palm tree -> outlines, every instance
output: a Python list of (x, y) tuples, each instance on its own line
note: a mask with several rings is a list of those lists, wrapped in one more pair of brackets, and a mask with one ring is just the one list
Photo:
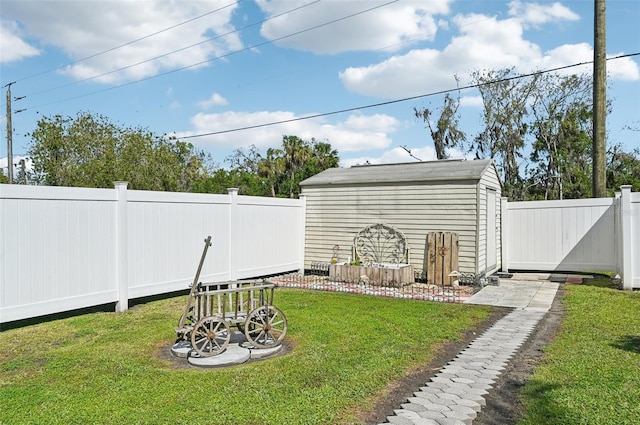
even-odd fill
[(285, 165), (283, 156), (283, 151), (279, 149), (269, 148), (266, 153), (266, 158), (262, 158), (258, 163), (258, 175), (266, 179), (270, 187), (270, 192), (272, 197), (276, 197), (276, 191), (275, 189), (278, 178), (285, 170)]
[(296, 136), (283, 136), (283, 148), (286, 167), (289, 177), (289, 197), (294, 199), (294, 188), (297, 184), (296, 179), (296, 175), (303, 167), (306, 161), (311, 157), (312, 153), (307, 143), (303, 140)]

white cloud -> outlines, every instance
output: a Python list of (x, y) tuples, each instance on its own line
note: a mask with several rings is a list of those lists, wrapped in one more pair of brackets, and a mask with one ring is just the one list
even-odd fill
[(210, 97), (209, 99), (202, 101), (198, 102), (198, 106), (203, 109), (207, 109), (213, 106), (220, 106), (227, 105), (228, 101), (218, 93), (213, 93)]
[[(451, 39), (450, 43), (441, 50), (429, 49), (415, 49), (401, 55), (393, 56), (381, 62), (367, 66), (349, 67), (338, 75), (345, 87), (355, 93), (383, 98), (399, 98), (426, 94), (456, 87), (454, 75), (460, 76), (462, 86), (467, 84), (466, 78), (473, 70), (516, 68), (516, 72), (525, 73), (591, 61), (593, 57), (593, 49), (587, 43), (559, 46), (544, 53), (537, 44), (525, 39), (523, 21), (519, 18), (500, 19), (479, 14), (465, 14), (454, 17), (452, 21), (458, 28), (459, 34)], [(608, 74), (611, 79), (630, 80), (640, 80), (640, 71), (637, 64), (628, 57), (608, 62)], [(574, 16), (560, 8), (544, 9), (529, 17), (529, 21), (547, 22), (541, 16), (569, 19)], [(565, 72), (583, 72), (578, 68), (572, 68)]]
[[(396, 118), (384, 114), (366, 115), (355, 114), (338, 123), (329, 123), (321, 118), (301, 120), (253, 129), (200, 137), (193, 139), (200, 146), (232, 149), (254, 145), (261, 149), (280, 146), (283, 135), (295, 135), (303, 139), (327, 140), (340, 153), (376, 149), (386, 149), (391, 143), (390, 134), (396, 131), (400, 123)], [(294, 120), (302, 117), (287, 111), (278, 111), (272, 112), (264, 111), (262, 112), (228, 112), (212, 114), (198, 113), (190, 120), (193, 127), (191, 131), (176, 133), (178, 138), (194, 135), (221, 132), (231, 129), (244, 128), (267, 123)]]
[(40, 51), (36, 48), (30, 45), (25, 41), (21, 39), (18, 26), (15, 22), (0, 21), (0, 63), (7, 63), (17, 61), (26, 58), (39, 55)]
[[(310, 5), (299, 10), (276, 17), (264, 23), (261, 29), (262, 36), (271, 40), (276, 40), (277, 45), (322, 54), (333, 54), (341, 52), (363, 50), (376, 50), (393, 47), (413, 39), (433, 39), (439, 26), (434, 19), (434, 15), (449, 13), (450, 0), (431, 0), (427, 2), (422, 0), (405, 1), (384, 5), (390, 1), (378, 0), (356, 1), (331, 0)], [(287, 1), (276, 1), (258, 0), (257, 4), (269, 18), (309, 3), (307, 0)], [(294, 37), (287, 36), (299, 32)], [(331, 25), (322, 25), (331, 21)]]
[(529, 25), (538, 26), (549, 22), (560, 21), (577, 21), (581, 17), (562, 4), (557, 2), (551, 4), (529, 3), (523, 3), (518, 0), (516, 0), (509, 3), (509, 15), (515, 17), (520, 20), (525, 27)]
[[(548, 51), (538, 64), (539, 69), (547, 69), (565, 66), (566, 64), (585, 62), (585, 65), (559, 71), (566, 74), (585, 73), (591, 73), (593, 69), (593, 65), (589, 62), (593, 61), (594, 53), (592, 47), (586, 43), (571, 45), (564, 45)], [(640, 80), (640, 68), (636, 62), (627, 57), (614, 60), (607, 61), (607, 70), (608, 78), (615, 80), (634, 81)], [(622, 53), (606, 56), (610, 58), (621, 55)], [(569, 56), (571, 61), (566, 61)]]
[[(3, 14), (19, 22), (27, 35), (64, 51), (71, 61), (77, 61), (124, 44), (124, 46), (81, 62), (67, 66), (62, 72), (76, 79), (87, 79), (100, 76), (94, 80), (104, 83), (112, 83), (135, 80), (154, 75), (164, 71), (192, 65), (243, 47), (238, 34), (230, 34), (211, 41), (206, 40), (233, 31), (230, 22), (232, 11), (239, 6), (222, 7), (231, 3), (218, 0), (201, 0), (196, 2), (110, 1), (37, 2), (17, 1), (3, 2)], [(144, 62), (172, 51), (176, 53), (148, 62)], [(175, 26), (183, 22), (207, 14), (200, 19), (196, 19), (185, 25)], [(128, 45), (133, 40), (143, 39)], [(174, 26), (171, 30), (162, 31)], [(113, 71), (127, 67), (121, 71)]]
[[(33, 165), (32, 161), (30, 158), (23, 156), (13, 156), (12, 161), (14, 165), (13, 170), (13, 176), (15, 180), (15, 178), (19, 169), (21, 165), (21, 160), (25, 159), (25, 168), (28, 172), (32, 169)], [(7, 176), (7, 170), (8, 158), (4, 157), (0, 159), (0, 168)]]
[(339, 78), (348, 90), (358, 93), (385, 98), (392, 98), (425, 94), (435, 91), (444, 86), (455, 87), (455, 79), (450, 67), (441, 66), (441, 53), (432, 49), (425, 49), (421, 50), (413, 50), (404, 55), (396, 56), (377, 64), (365, 67), (351, 67), (340, 73)]
[(481, 96), (462, 96), (460, 99), (460, 106), (463, 107), (481, 108), (485, 105)]
[[(433, 161), (437, 160), (437, 156), (434, 147), (429, 145), (415, 148), (407, 147), (410, 153), (405, 149), (401, 147), (395, 147), (382, 153), (380, 156), (363, 156), (341, 160), (339, 165), (346, 168), (354, 165), (375, 164), (403, 163), (407, 162), (428, 161)], [(451, 159), (472, 159), (459, 150), (451, 149), (447, 149), (447, 153)]]

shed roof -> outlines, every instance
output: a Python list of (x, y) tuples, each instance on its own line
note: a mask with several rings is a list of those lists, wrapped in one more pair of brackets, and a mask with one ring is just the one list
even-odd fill
[(346, 184), (371, 183), (412, 182), (479, 180), (493, 161), (489, 159), (483, 160), (446, 160), (423, 162), (373, 165), (355, 166), (348, 168), (330, 168), (301, 182), (301, 186), (339, 185)]

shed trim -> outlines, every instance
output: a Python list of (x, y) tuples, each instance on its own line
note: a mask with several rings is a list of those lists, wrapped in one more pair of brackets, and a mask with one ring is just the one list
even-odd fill
[(301, 182), (301, 187), (365, 184), (378, 184), (391, 182), (395, 184), (412, 182), (421, 183), (428, 182), (479, 181), (493, 163), (491, 159), (469, 161), (463, 160), (445, 160), (408, 163), (383, 164), (356, 166), (348, 168), (330, 168)]

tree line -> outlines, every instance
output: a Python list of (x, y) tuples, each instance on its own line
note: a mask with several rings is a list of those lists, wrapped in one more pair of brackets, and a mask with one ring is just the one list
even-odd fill
[[(28, 155), (32, 162), (32, 168), (24, 176), (24, 170), (18, 170), (17, 182), (41, 185), (101, 188), (111, 188), (115, 181), (127, 181), (131, 190), (146, 190), (214, 193), (225, 194), (230, 187), (239, 188), (239, 194), (255, 196), (288, 197), (293, 198), (299, 195), (299, 182), (327, 168), (339, 166), (338, 152), (328, 142), (302, 139), (296, 136), (283, 136), (281, 148), (269, 148), (264, 154), (253, 145), (246, 149), (240, 148), (226, 159), (229, 170), (215, 165), (210, 155), (192, 144), (170, 137), (155, 134), (145, 128), (120, 126), (111, 122), (106, 117), (81, 111), (76, 117), (46, 116), (40, 119), (35, 130), (29, 134), (31, 140)], [(7, 177), (0, 173), (1, 182), (7, 182)]]
[[(227, 193), (227, 188), (236, 187), (245, 195), (295, 198), (300, 194), (299, 182), (339, 163), (338, 153), (328, 141), (304, 140), (294, 135), (283, 135), (281, 147), (260, 151), (255, 145), (237, 149), (226, 160), (227, 168), (216, 165), (208, 154), (189, 143), (152, 132), (143, 128), (116, 125), (103, 116), (83, 112), (74, 117), (53, 116), (41, 118), (32, 134), (28, 153), (34, 167), (25, 175), (24, 167), (18, 170), (16, 181), (55, 186), (112, 187), (114, 181), (128, 181), (130, 189), (211, 193)], [(503, 195), (512, 200), (590, 198), (592, 185), (592, 156), (593, 82), (589, 75), (534, 74), (526, 76), (518, 75), (513, 69), (474, 71), (470, 76), (482, 99), (481, 132), (468, 136), (460, 127), (460, 94), (446, 94), (440, 108), (413, 108), (414, 115), (424, 122), (433, 142), (438, 159), (447, 159), (450, 149), (459, 149), (474, 158), (494, 158), (503, 186)], [(606, 175), (607, 192), (610, 196), (624, 184), (632, 185), (634, 191), (640, 191), (640, 148), (628, 151), (617, 141), (608, 145)], [(7, 178), (0, 172), (0, 184)], [(635, 128), (633, 134), (640, 134), (640, 129)]]
[[(454, 148), (479, 158), (493, 158), (500, 174), (503, 185), (503, 194), (511, 200), (565, 199), (590, 197), (592, 190), (592, 157), (593, 81), (590, 75), (535, 74), (528, 76), (519, 75), (512, 69), (477, 71), (471, 74), (472, 83), (478, 87), (483, 105), (481, 132), (470, 138), (460, 127), (460, 96), (446, 94), (441, 108), (414, 108), (415, 117), (424, 121), (433, 142), (438, 159), (446, 159), (448, 150)], [(619, 141), (610, 144), (607, 153), (606, 181), (608, 194), (612, 195), (622, 184), (630, 184), (636, 192), (640, 189), (640, 148), (627, 153)]]
[(207, 193), (227, 193), (227, 188), (234, 187), (239, 188), (239, 193), (255, 196), (264, 196), (297, 198), (300, 193), (299, 182), (328, 168), (337, 167), (339, 163), (338, 152), (327, 142), (318, 141), (313, 138), (307, 141), (295, 136), (288, 136), (284, 135), (281, 148), (269, 148), (263, 154), (253, 145), (246, 149), (242, 148), (237, 149), (225, 161), (230, 165), (229, 169), (220, 168), (211, 175), (195, 182), (193, 191)]

